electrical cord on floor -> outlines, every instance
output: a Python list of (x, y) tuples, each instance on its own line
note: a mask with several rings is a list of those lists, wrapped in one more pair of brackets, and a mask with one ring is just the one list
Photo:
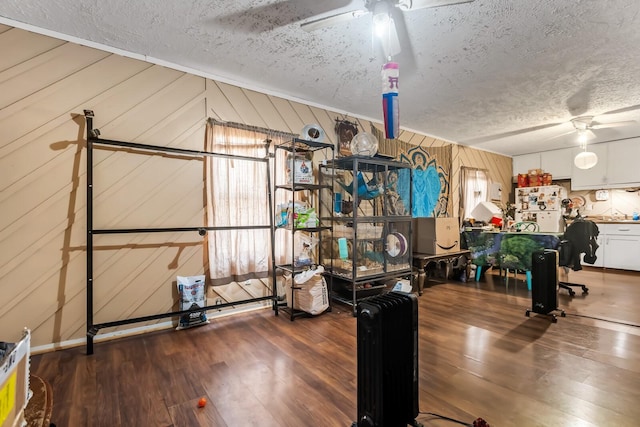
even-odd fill
[[(598, 317), (579, 314), (574, 313), (570, 313), (565, 311), (565, 315), (568, 317), (569, 316), (585, 318), (616, 324), (620, 325), (633, 327), (640, 328), (640, 325), (638, 324), (631, 323), (627, 322), (619, 321), (603, 318)], [(527, 307), (522, 307), (528, 310), (531, 310), (531, 308)]]
[(612, 323), (627, 326), (640, 328), (640, 325), (631, 323), (613, 320), (607, 319), (591, 316), (578, 314), (570, 313), (566, 313), (567, 316), (570, 316), (586, 318), (596, 320)]
[(483, 418), (478, 418), (471, 423), (470, 423), (449, 417), (443, 415), (430, 412), (419, 412), (420, 415), (429, 415), (441, 419), (449, 421), (469, 427), (491, 427)]

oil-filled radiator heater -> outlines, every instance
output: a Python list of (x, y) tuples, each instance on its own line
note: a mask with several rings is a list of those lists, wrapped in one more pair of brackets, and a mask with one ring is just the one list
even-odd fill
[(532, 279), (532, 287), (531, 291), (532, 301), (532, 305), (531, 309), (526, 310), (525, 314), (528, 318), (531, 312), (550, 316), (553, 322), (557, 322), (557, 317), (553, 312), (558, 310), (563, 318), (567, 315), (564, 311), (558, 308), (557, 295), (559, 282), (558, 278), (559, 258), (558, 250), (544, 249), (532, 253), (532, 265), (531, 269)]
[(357, 307), (357, 407), (358, 417), (351, 427), (391, 427), (422, 426), (415, 420), (419, 413), (418, 386), (418, 330), (417, 297), (412, 294), (391, 292), (362, 300)]

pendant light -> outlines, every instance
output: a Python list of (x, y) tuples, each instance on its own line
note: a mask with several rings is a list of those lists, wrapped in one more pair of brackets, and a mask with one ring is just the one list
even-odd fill
[(598, 158), (596, 154), (592, 152), (588, 152), (585, 148), (585, 151), (581, 152), (575, 157), (574, 162), (575, 166), (579, 168), (584, 170), (593, 168), (598, 162)]
[(587, 151), (587, 137), (586, 130), (579, 130), (578, 140), (583, 151), (577, 154), (574, 159), (574, 163), (577, 168), (585, 170), (593, 168), (598, 162), (598, 158), (596, 154), (592, 152)]

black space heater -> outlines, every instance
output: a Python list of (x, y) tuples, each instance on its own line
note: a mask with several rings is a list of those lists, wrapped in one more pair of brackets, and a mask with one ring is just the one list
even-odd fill
[(418, 330), (417, 297), (412, 294), (390, 292), (365, 299), (359, 302), (357, 309), (357, 405), (358, 417), (351, 427), (391, 427), (422, 426), (415, 420), (419, 412), (418, 389)]
[(528, 318), (531, 312), (547, 315), (551, 317), (554, 322), (558, 321), (553, 311), (559, 311), (564, 318), (566, 312), (558, 309), (557, 295), (559, 282), (558, 276), (559, 260), (559, 256), (558, 251), (550, 249), (544, 249), (532, 253), (531, 274), (531, 284), (532, 308), (525, 313)]

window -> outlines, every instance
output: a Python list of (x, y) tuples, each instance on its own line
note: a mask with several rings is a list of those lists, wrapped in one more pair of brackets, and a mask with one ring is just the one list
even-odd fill
[(248, 279), (269, 277), (271, 262), (271, 230), (264, 225), (269, 225), (272, 212), (269, 199), (272, 191), (268, 186), (274, 182), (274, 173), (285, 173), (271, 170), (271, 176), (268, 175), (267, 162), (253, 159), (267, 159), (266, 141), (271, 140), (270, 148), (282, 142), (283, 135), (270, 135), (267, 130), (240, 129), (236, 127), (209, 123), (207, 127), (206, 151), (231, 155), (227, 157), (206, 157), (206, 182), (207, 226), (228, 227), (230, 229), (209, 231), (208, 240), (209, 274), (213, 285), (244, 281)]
[(488, 200), (489, 179), (486, 170), (463, 167), (461, 177), (462, 181), (461, 186), (461, 206), (462, 218), (466, 219), (471, 217), (471, 211), (481, 202)]

